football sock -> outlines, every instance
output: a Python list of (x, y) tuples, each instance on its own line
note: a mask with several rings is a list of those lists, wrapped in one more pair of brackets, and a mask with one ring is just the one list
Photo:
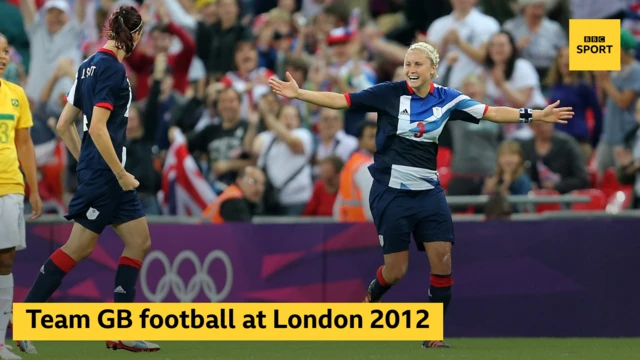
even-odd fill
[(5, 344), (6, 333), (9, 321), (11, 314), (13, 298), (14, 287), (13, 274), (7, 275), (0, 275), (0, 344), (3, 345)]
[(387, 282), (383, 276), (382, 271), (384, 266), (380, 266), (377, 271), (376, 278), (373, 280), (368, 289), (368, 293), (370, 297), (370, 302), (379, 302), (382, 298), (385, 293), (390, 289), (392, 285)]
[(142, 261), (128, 257), (122, 256), (120, 259), (115, 279), (114, 302), (133, 302), (135, 299), (136, 291), (136, 287), (139, 271), (142, 265)]
[(57, 290), (66, 274), (69, 273), (76, 264), (76, 261), (73, 259), (61, 249), (57, 249), (49, 258), (41, 268), (37, 278), (30, 291), (24, 301), (30, 303), (46, 302), (53, 294)]
[(452, 296), (452, 288), (453, 282), (451, 274), (445, 275), (440, 275), (432, 274), (430, 278), (430, 282), (429, 295), (430, 302), (437, 303), (443, 303), (444, 311), (445, 316)]

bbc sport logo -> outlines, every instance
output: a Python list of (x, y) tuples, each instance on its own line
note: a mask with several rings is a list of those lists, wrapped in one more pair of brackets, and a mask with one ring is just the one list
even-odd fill
[(603, 45), (603, 43), (606, 43), (606, 36), (585, 36), (583, 41), (587, 44), (577, 46), (577, 54), (588, 54), (590, 53), (595, 54), (610, 54), (614, 45)]
[(620, 20), (602, 19), (570, 19), (569, 30), (569, 67), (571, 71), (620, 71), (620, 53), (621, 49), (620, 42)]

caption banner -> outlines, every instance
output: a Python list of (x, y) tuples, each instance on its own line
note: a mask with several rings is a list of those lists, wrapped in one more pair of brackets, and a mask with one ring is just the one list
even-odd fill
[(125, 304), (103, 303), (15, 303), (13, 311), (13, 338), (46, 341), (103, 341), (107, 339), (129, 340), (200, 341), (294, 341), (298, 340), (315, 341), (327, 340), (358, 341), (398, 341), (443, 340), (443, 304), (415, 303), (193, 303), (133, 303)]

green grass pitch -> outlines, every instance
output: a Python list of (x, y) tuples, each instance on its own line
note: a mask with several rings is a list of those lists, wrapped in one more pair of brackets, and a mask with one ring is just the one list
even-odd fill
[[(611, 339), (539, 338), (490, 338), (484, 339), (453, 338), (446, 340), (455, 348), (445, 349), (422, 349), (419, 342), (173, 342), (157, 342), (163, 348), (157, 353), (136, 353), (108, 350), (103, 342), (33, 342), (38, 351), (37, 355), (19, 353), (24, 360), (107, 360), (126, 359), (181, 360), (302, 360), (306, 359), (383, 360), (401, 359), (406, 360), (416, 359), (527, 360), (577, 359), (584, 360), (613, 360), (640, 359), (640, 338)], [(8, 344), (15, 345), (11, 340)]]

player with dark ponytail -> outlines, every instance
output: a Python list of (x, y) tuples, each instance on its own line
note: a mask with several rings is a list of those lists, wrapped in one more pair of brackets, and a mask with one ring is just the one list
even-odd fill
[(106, 38), (115, 42), (115, 47), (120, 50), (124, 51), (127, 56), (131, 53), (138, 42), (133, 38), (135, 34), (142, 35), (143, 22), (140, 14), (135, 7), (128, 6), (122, 6), (112, 14), (105, 30), (107, 34)]
[[(100, 235), (106, 226), (112, 226), (123, 241), (125, 246), (117, 268), (114, 287), (114, 303), (134, 302), (138, 275), (144, 258), (151, 246), (149, 231), (143, 208), (136, 191), (139, 182), (125, 170), (126, 154), (126, 131), (132, 96), (131, 87), (122, 62), (133, 50), (140, 40), (144, 25), (140, 14), (135, 7), (121, 6), (111, 17), (106, 28), (108, 41), (105, 46), (82, 63), (78, 70), (75, 81), (67, 96), (67, 101), (57, 125), (57, 130), (71, 153), (78, 161), (77, 169), (78, 187), (69, 205), (69, 211), (64, 218), (75, 221), (67, 243), (52, 254), (42, 267), (25, 301), (31, 303), (45, 303), (58, 288), (66, 275), (73, 269), (78, 262), (90, 255)], [(107, 348), (141, 352), (158, 351), (159, 345), (144, 341), (116, 341), (107, 341)], [(31, 341), (19, 341), (18, 346), (23, 352), (36, 353)], [(83, 116), (84, 131), (81, 139), (74, 125), (75, 121), (82, 112)]]

